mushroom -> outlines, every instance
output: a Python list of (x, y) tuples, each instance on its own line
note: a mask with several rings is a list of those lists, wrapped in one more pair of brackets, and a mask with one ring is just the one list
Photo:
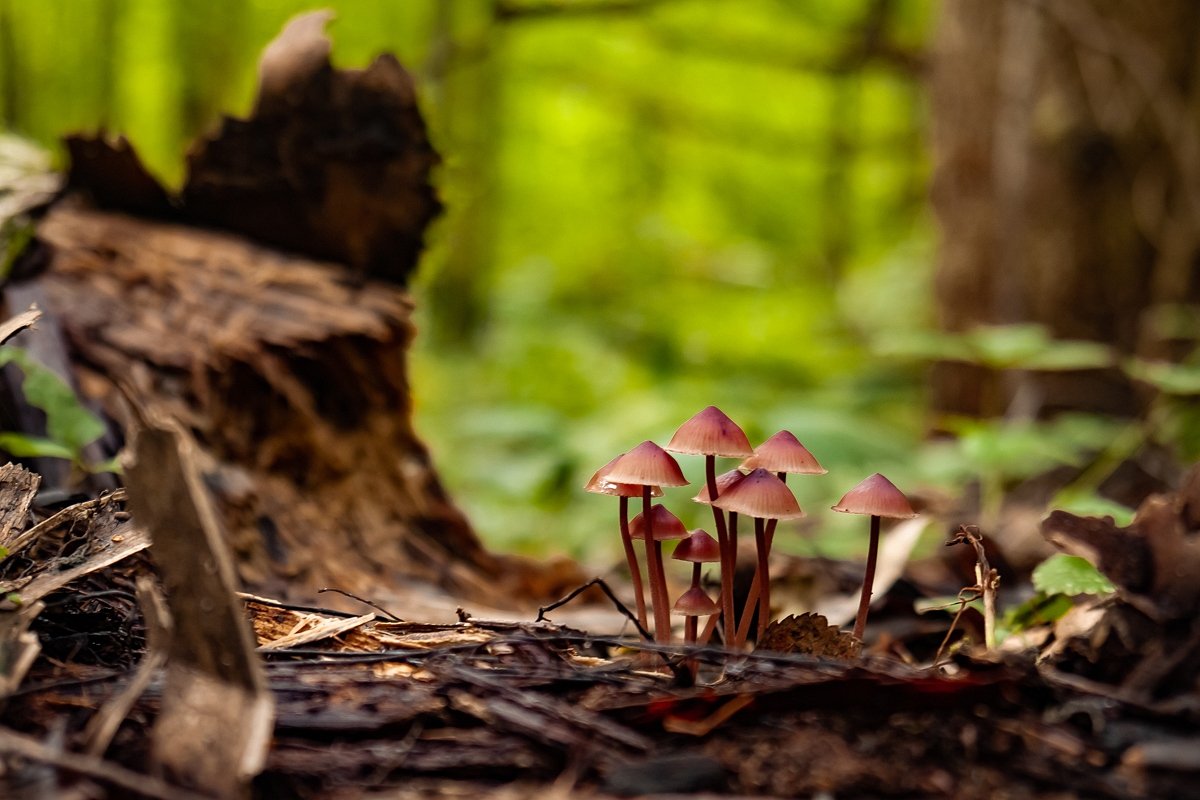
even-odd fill
[(908, 519), (917, 516), (904, 494), (883, 475), (877, 473), (864, 480), (844, 495), (838, 504), (831, 509), (838, 512), (871, 516), (870, 541), (863, 587), (854, 627), (853, 635), (861, 641), (863, 637), (871, 599), (877, 560), (881, 517)]
[[(744, 478), (746, 474), (735, 468), (716, 477), (718, 496), (727, 492), (731, 487)], [(730, 512), (728, 522), (729, 540), (733, 547), (733, 558), (736, 563), (737, 512)], [(710, 639), (720, 617), (712, 616), (707, 621), (703, 632), (699, 638), (699, 643), (706, 644)], [(711, 497), (706, 483), (697, 495), (692, 499), (696, 502), (711, 505)], [(728, 627), (724, 637), (725, 644), (728, 646), (735, 633), (732, 627)], [(722, 605), (725, 594), (722, 580), (722, 587), (718, 595), (718, 603)]]
[[(629, 497), (641, 497), (643, 488), (637, 485), (612, 483), (603, 478), (621, 456), (618, 456), (596, 472), (584, 487), (587, 492), (619, 497), (619, 521), (622, 543), (634, 588), (637, 617), (643, 628), (648, 628), (647, 612), (644, 591), (639, 564), (629, 532), (628, 513)], [(652, 497), (660, 497), (663, 493), (661, 488), (655, 486), (650, 488)]]
[[(802, 443), (790, 431), (780, 430), (756, 448), (754, 454), (742, 463), (738, 469), (750, 470), (763, 468), (775, 473), (778, 478), (786, 483), (788, 473), (797, 474), (824, 474), (828, 472)], [(761, 577), (756, 567), (753, 580), (744, 607), (749, 609), (755, 606), (760, 594)], [(736, 635), (739, 640), (744, 641), (748, 635), (752, 614), (744, 612)], [(769, 520), (766, 527), (765, 536), (768, 549), (772, 546), (778, 520)]]
[[(741, 428), (715, 406), (708, 406), (681, 425), (665, 448), (674, 452), (706, 456), (706, 485), (710, 499), (715, 501), (721, 494), (716, 480), (715, 456), (743, 458), (752, 455), (753, 449)], [(736, 557), (736, 542), (727, 529), (724, 516), (714, 501), (713, 513), (722, 555), (721, 566), (721, 596), (727, 636), (734, 632), (733, 579)]]
[[(711, 616), (720, 612), (720, 608), (699, 585), (694, 585), (679, 597), (673, 607), (673, 613), (686, 616), (685, 627), (685, 641), (689, 644), (694, 643), (698, 626), (697, 617), (702, 616)], [(699, 569), (699, 563), (695, 566)]]
[[(647, 527), (650, 535), (646, 536), (647, 563), (655, 621), (655, 641), (665, 642), (670, 640), (670, 611), (668, 607), (660, 546), (654, 540), (654, 521), (651, 512), (651, 495), (654, 487), (687, 485), (687, 480), (673, 457), (651, 441), (646, 441), (619, 458), (604, 477), (608, 482), (638, 485), (642, 487), (643, 509), (642, 515), (647, 519)], [(662, 577), (661, 583), (655, 576)]]
[[(758, 570), (761, 577), (760, 586), (758, 637), (763, 637), (769, 616), (770, 602), (769, 594), (770, 586), (768, 559), (769, 549), (765, 535), (765, 520), (793, 519), (805, 516), (791, 491), (784, 482), (766, 469), (757, 468), (716, 500), (712, 504), (725, 510), (754, 517)], [(737, 628), (729, 620), (727, 630), (735, 631), (732, 646), (736, 647), (743, 642), (736, 635)], [(743, 613), (749, 613), (748, 607)]]
[[(667, 586), (661, 551), (661, 542), (670, 540), (687, 539), (688, 533), (682, 521), (661, 504), (655, 504), (648, 515), (644, 512), (634, 517), (630, 524), (630, 532), (633, 539), (644, 540), (647, 553), (648, 570), (655, 610), (655, 639), (662, 644), (670, 641), (670, 628)], [(666, 620), (665, 624), (660, 624), (659, 609)], [(660, 639), (660, 629), (663, 633)]]
[(688, 614), (688, 618), (685, 622), (685, 642), (691, 644), (696, 642), (698, 627), (697, 616), (714, 614), (718, 609), (700, 587), (702, 564), (719, 562), (721, 558), (719, 543), (703, 529), (696, 529), (676, 547), (672, 555), (673, 560), (687, 561), (692, 563), (691, 593), (700, 592), (713, 608), (713, 610), (694, 615), (679, 609), (683, 598), (675, 604), (674, 610), (678, 613)]

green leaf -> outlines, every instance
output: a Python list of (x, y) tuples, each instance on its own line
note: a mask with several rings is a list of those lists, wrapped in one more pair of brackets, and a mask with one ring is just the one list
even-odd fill
[(22, 392), (29, 403), (44, 412), (47, 418), (47, 439), (64, 446), (69, 451), (69, 455), (59, 457), (77, 460), (84, 447), (97, 439), (105, 433), (105, 425), (97, 416), (83, 406), (71, 388), (53, 372), (37, 362), (23, 349), (10, 346), (0, 347), (0, 366), (9, 363), (16, 363), (24, 373)]
[(1054, 622), (1066, 614), (1075, 605), (1070, 597), (1064, 594), (1039, 592), (1022, 603), (1008, 610), (997, 623), (997, 636), (1001, 642), (1010, 635), (1023, 632), (1037, 626)]
[(73, 460), (75, 455), (71, 449), (59, 443), (40, 437), (35, 437), (13, 432), (0, 433), (0, 448), (12, 455), (19, 458), (34, 457), (49, 457)]
[(1125, 372), (1136, 380), (1149, 384), (1165, 394), (1184, 396), (1200, 395), (1200, 366), (1173, 364), (1168, 362), (1152, 361), (1141, 359), (1129, 359), (1123, 365)]
[(1086, 560), (1080, 557), (1056, 553), (1035, 568), (1032, 574), (1032, 581), (1035, 588), (1046, 594), (1053, 594), (1057, 593), (1072, 596), (1082, 594), (1104, 595), (1115, 591), (1114, 585), (1092, 565)]

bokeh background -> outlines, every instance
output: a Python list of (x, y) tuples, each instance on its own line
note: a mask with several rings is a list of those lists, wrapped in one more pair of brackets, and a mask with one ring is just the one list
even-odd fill
[[(1157, 361), (1115, 332), (1059, 326), (1034, 303), (1002, 305), (981, 297), (977, 314), (936, 291), (942, 237), (929, 201), (938, 144), (931, 99), (955, 82), (930, 77), (935, 38), (953, 54), (954, 32), (974, 13), (1012, 33), (1028, 3), (937, 3), (932, 0), (562, 0), (341, 0), (331, 30), (336, 64), (357, 67), (388, 50), (415, 73), (432, 137), (444, 161), (436, 180), (447, 210), (431, 232), (415, 286), (420, 334), (412, 362), (417, 423), (450, 490), (489, 545), (535, 554), (568, 553), (602, 565), (617, 556), (613, 502), (580, 491), (592, 470), (647, 437), (664, 443), (678, 424), (709, 403), (726, 410), (756, 442), (784, 427), (796, 433), (829, 469), (829, 475), (792, 481), (810, 519), (781, 530), (778, 546), (791, 552), (844, 555), (862, 550), (862, 537), (824, 510), (865, 475), (879, 470), (927, 502), (997, 514), (1005, 492), (1047, 469), (1075, 470), (1045, 503), (1128, 516), (1128, 509), (1100, 490), (1115, 466), (1152, 443), (1177, 461), (1200, 455), (1200, 423), (1192, 401), (1200, 386), (1193, 345)], [(253, 100), (258, 54), (290, 16), (315, 6), (300, 0), (0, 0), (0, 124), (57, 152), (63, 133), (101, 128), (128, 136), (149, 167), (169, 185), (179, 185), (188, 142), (226, 114), (246, 114)], [(1131, 402), (1030, 407), (1022, 376), (1051, 369), (1078, 370), (1119, 369), (1134, 386)], [(1177, 341), (1196, 341), (1194, 251), (1185, 249), (1183, 285), (1135, 302)], [(947, 404), (931, 365), (946, 359), (981, 370), (955, 379), (971, 386), (998, 374), (997, 403)], [(1036, 87), (1026, 130), (1057, 132), (1055, 110)], [(1037, 19), (1044, 33), (1008, 46), (1055, 48), (1070, 19)], [(686, 490), (667, 495), (670, 505), (692, 526), (704, 523)], [(1107, 163), (1103, 141), (1077, 144), (1085, 170)], [(1016, 57), (1002, 79), (1021, 89), (1023, 63)], [(1119, 52), (1112, 57), (1114, 94), (1123, 76)], [(1191, 128), (1172, 133), (1184, 149), (1193, 146)], [(1012, 160), (1002, 144), (978, 157)], [(1130, 166), (1118, 137), (1115, 170)], [(690, 477), (702, 474), (699, 461), (683, 463)]]

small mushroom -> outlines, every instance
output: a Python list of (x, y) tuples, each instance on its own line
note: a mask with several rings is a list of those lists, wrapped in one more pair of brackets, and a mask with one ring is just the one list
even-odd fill
[[(634, 484), (619, 484), (608, 481), (603, 478), (621, 456), (618, 456), (596, 472), (584, 487), (587, 492), (619, 497), (619, 521), (622, 543), (634, 588), (637, 618), (643, 628), (648, 628), (647, 610), (639, 563), (629, 534), (628, 513), (629, 498), (642, 496), (642, 487)], [(651, 490), (652, 497), (660, 497), (663, 493), (661, 488), (654, 486)]]
[[(614, 483), (636, 484), (643, 487), (643, 516), (648, 517), (648, 527), (652, 533), (651, 498), (653, 487), (687, 485), (687, 481), (674, 458), (668, 453), (651, 441), (645, 441), (618, 459), (603, 478)], [(670, 615), (665, 587), (665, 576), (660, 584), (653, 576), (663, 574), (660, 549), (652, 545), (654, 536), (647, 536), (647, 565), (650, 576), (652, 603), (654, 608), (656, 641), (669, 642), (670, 632)]]
[[(670, 624), (666, 598), (668, 594), (661, 550), (661, 542), (688, 538), (688, 533), (682, 521), (661, 504), (655, 504), (648, 515), (644, 512), (634, 517), (630, 524), (630, 532), (633, 539), (644, 540), (647, 556), (648, 569), (655, 606), (655, 640), (660, 643), (668, 643), (670, 639)], [(665, 624), (660, 618), (660, 608), (666, 619)]]
[[(754, 454), (740, 465), (739, 469), (748, 470), (763, 468), (775, 473), (778, 478), (786, 483), (788, 473), (818, 475), (827, 473), (810, 451), (789, 431), (781, 430), (769, 438), (756, 448)], [(754, 607), (760, 596), (761, 578), (757, 566), (745, 604), (746, 609)], [(753, 614), (744, 613), (736, 635), (739, 640), (745, 641)], [(778, 520), (770, 520), (767, 524), (765, 533), (768, 550), (772, 545)]]
[(854, 627), (853, 635), (861, 641), (863, 637), (871, 599), (878, 555), (881, 517), (908, 519), (917, 516), (904, 494), (883, 475), (876, 473), (861, 482), (843, 496), (841, 501), (831, 509), (843, 513), (866, 515), (871, 516), (870, 541), (863, 587)]
[[(765, 632), (769, 616), (770, 602), (770, 582), (768, 561), (769, 549), (765, 535), (765, 519), (793, 519), (803, 517), (804, 513), (787, 485), (768, 470), (760, 468), (753, 471), (726, 493), (714, 501), (714, 505), (729, 511), (754, 517), (758, 570), (762, 577), (759, 604), (759, 616), (758, 635), (762, 636)], [(730, 619), (727, 623), (727, 629), (735, 632), (731, 646), (737, 647), (744, 642), (736, 636), (737, 628)], [(748, 607), (743, 613), (751, 613)]]
[[(706, 486), (710, 498), (714, 500), (721, 494), (716, 480), (715, 456), (743, 458), (752, 455), (753, 450), (743, 430), (716, 406), (709, 406), (696, 414), (680, 426), (666, 447), (669, 451), (705, 456), (706, 472)], [(721, 569), (721, 597), (727, 633), (734, 630), (733, 584), (736, 556), (736, 543), (730, 534), (722, 511), (713, 503), (713, 515), (722, 554)]]
[[(702, 563), (718, 563), (721, 558), (719, 543), (703, 529), (696, 529), (678, 545), (672, 555), (673, 560), (692, 562), (692, 572), (691, 589), (703, 591), (700, 586)], [(690, 615), (685, 622), (685, 642), (689, 644), (696, 643), (698, 626), (696, 617), (701, 615)], [(678, 614), (679, 606), (677, 601), (675, 608)], [(713, 611), (702, 615), (717, 613)]]
[(698, 626), (698, 616), (710, 616), (720, 612), (720, 608), (699, 585), (694, 585), (679, 597), (673, 607), (673, 613), (686, 616), (685, 627), (685, 641), (689, 644), (694, 643)]

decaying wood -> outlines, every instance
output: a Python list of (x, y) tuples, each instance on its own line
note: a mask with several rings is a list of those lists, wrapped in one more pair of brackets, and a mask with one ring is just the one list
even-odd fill
[(153, 729), (154, 758), (184, 783), (225, 798), (243, 795), (250, 779), (261, 770), (269, 742), (273, 719), (273, 705), (239, 601), (235, 598), (236, 580), (232, 557), (195, 465), (194, 449), (178, 426), (152, 422), (137, 430), (132, 444), (133, 457), (126, 469), (133, 512), (141, 525), (151, 532), (155, 559), (165, 584), (172, 623), (162, 707)]
[(155, 583), (147, 577), (140, 577), (137, 583), (137, 593), (146, 628), (146, 644), (145, 653), (132, 680), (94, 715), (83, 732), (86, 753), (93, 756), (102, 756), (111, 743), (119, 725), (124, 721), (133, 705), (146, 689), (156, 674), (166, 663), (170, 644), (171, 622), (165, 599)]
[(404, 356), (412, 335), (411, 304), (404, 291), (381, 284), (348, 287), (336, 266), (284, 256), (230, 236), (60, 205), (45, 219), (39, 233), (54, 249), (53, 269), (41, 278), (83, 367), (79, 385), (126, 427), (131, 423), (117, 384), (132, 379), (137, 393), (160, 404), (189, 426), (234, 548), (244, 585), (278, 596), (310, 596), (323, 585), (344, 586), (368, 593), (409, 576), (443, 584), (464, 596), (493, 594), (481, 576), (498, 574), (500, 562), (485, 552), (442, 490), (412, 429)]
[(41, 311), (36, 306), (32, 306), (25, 311), (17, 314), (4, 321), (0, 326), (0, 344), (4, 343), (17, 334), (35, 324), (42, 315)]
[(30, 506), (41, 483), (40, 476), (17, 465), (10, 463), (0, 467), (0, 548), (3, 548), (3, 554), (7, 555), (19, 549), (17, 545), (19, 534), (26, 528)]
[(102, 784), (113, 786), (125, 793), (164, 800), (211, 800), (211, 796), (191, 792), (168, 784), (158, 778), (129, 770), (111, 762), (105, 761), (93, 756), (67, 752), (4, 728), (0, 728), (0, 754), (18, 756), (22, 758), (51, 765), (67, 772), (93, 779)]

